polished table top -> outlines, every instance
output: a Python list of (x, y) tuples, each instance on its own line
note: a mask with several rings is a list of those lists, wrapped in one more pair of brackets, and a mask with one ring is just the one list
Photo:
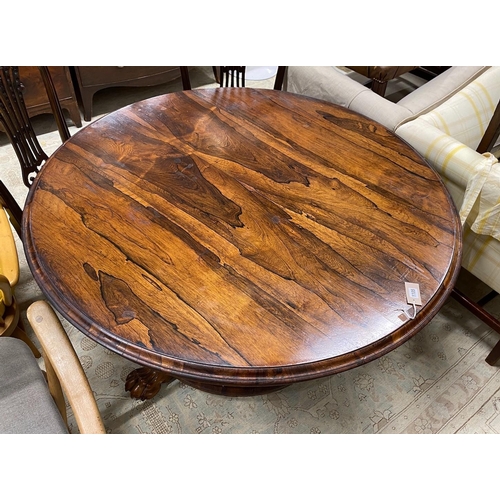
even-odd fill
[[(47, 161), (29, 193), (23, 219), (23, 236), (28, 263), (39, 285), (59, 312), (89, 337), (145, 367), (166, 372), (185, 381), (228, 386), (279, 386), (333, 374), (362, 364), (383, 355), (412, 337), (436, 314), (451, 291), (461, 265), (461, 229), (456, 210), (441, 180), (414, 150), (380, 124), (333, 104), (285, 92), (244, 88), (218, 88), (174, 93), (148, 99), (118, 110), (80, 130)], [(406, 299), (404, 282), (418, 283), (423, 297), (414, 320)]]

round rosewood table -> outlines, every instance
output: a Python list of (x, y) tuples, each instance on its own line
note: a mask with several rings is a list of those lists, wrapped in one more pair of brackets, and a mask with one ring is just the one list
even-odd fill
[[(331, 375), (364, 364), (394, 349), (416, 334), (439, 310), (450, 293), (460, 270), (461, 226), (451, 198), (437, 175), (410, 146), (380, 124), (333, 104), (281, 91), (244, 88), (219, 88), (172, 93), (139, 102), (112, 113), (81, 130), (56, 151), (41, 170), (27, 198), (22, 227), (27, 260), (37, 283), (57, 310), (91, 339), (141, 365), (127, 379), (126, 388), (135, 398), (152, 398), (163, 384), (176, 378), (204, 391), (234, 396), (266, 393), (292, 383)], [(414, 309), (407, 303), (405, 281), (420, 285), (422, 304)]]

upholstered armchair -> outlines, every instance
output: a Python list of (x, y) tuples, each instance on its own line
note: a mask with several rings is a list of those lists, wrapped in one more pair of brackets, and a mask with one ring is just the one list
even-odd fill
[[(462, 266), (494, 290), (500, 293), (500, 163), (494, 155), (480, 147), (481, 153), (477, 151), (499, 104), (500, 98), (500, 67), (491, 67), (439, 106), (398, 127), (396, 133), (414, 147), (440, 175), (449, 191), (459, 211), (463, 226), (463, 251)], [(478, 315), (500, 334), (500, 323), (466, 297), (455, 290), (454, 297)], [(492, 364), (500, 358), (500, 342), (486, 359)], [(498, 135), (499, 119), (489, 129)], [(499, 136), (494, 134), (492, 141)]]
[(452, 67), (407, 95), (397, 102), (391, 102), (332, 66), (318, 66), (314, 67), (298, 66), (291, 66), (286, 69), (284, 80), (283, 90), (329, 101), (358, 112), (373, 119), (394, 131), (402, 124), (424, 114), (448, 99), (458, 91), (473, 81), (481, 74), (489, 69), (484, 66), (460, 66)]
[[(453, 67), (421, 86), (396, 103), (387, 100), (331, 67), (288, 67), (285, 79), (285, 90), (331, 101), (366, 115), (390, 129), (416, 149), (440, 175), (459, 211), (463, 226), (463, 255), (462, 266), (495, 291), (500, 293), (500, 164), (495, 156), (483, 149), (480, 154), (477, 150), (494, 115), (498, 118), (499, 109), (495, 114), (500, 98), (500, 67)], [(455, 289), (453, 296), (500, 334), (500, 322), (482, 307)], [(487, 358), (487, 362), (493, 365), (500, 357), (500, 341)], [(493, 126), (498, 130), (499, 122)]]

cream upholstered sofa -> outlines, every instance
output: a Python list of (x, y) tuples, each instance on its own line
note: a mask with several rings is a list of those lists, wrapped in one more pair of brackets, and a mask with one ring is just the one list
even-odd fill
[(402, 124), (432, 109), (449, 98), (490, 68), (485, 66), (477, 66), (471, 67), (459, 66), (453, 67), (423, 85), (407, 95), (397, 102), (392, 102), (373, 92), (367, 87), (331, 66), (310, 67), (302, 66), (295, 67), (291, 66), (286, 69), (283, 85), (283, 90), (329, 101), (358, 112), (373, 119), (394, 131)]
[(464, 241), (462, 265), (488, 285), (500, 292), (500, 165), (497, 158), (489, 152), (481, 154), (476, 151), (500, 98), (500, 67), (492, 67), (449, 99), (427, 113), (403, 124), (396, 129), (396, 133), (415, 148), (441, 176), (459, 210), (461, 219), (464, 226), (463, 237)]
[[(476, 151), (500, 100), (500, 67), (484, 67), (453, 67), (409, 94), (398, 102), (390, 102), (330, 67), (309, 68), (305, 67), (289, 67), (285, 79), (286, 90), (332, 101), (370, 117), (386, 126), (415, 148), (440, 175), (449, 191), (459, 211), (463, 226), (463, 255), (462, 266), (494, 290), (500, 293), (500, 165), (497, 158), (489, 152), (481, 154)], [(455, 289), (454, 296), (500, 333), (500, 322)], [(493, 365), (500, 357), (500, 341), (486, 360)]]
[[(462, 266), (494, 290), (500, 293), (500, 165), (496, 156), (486, 151), (482, 154), (476, 151), (500, 102), (500, 67), (491, 67), (455, 94), (435, 108), (399, 126), (395, 132), (417, 150), (440, 175), (449, 191), (459, 211), (463, 226), (463, 247)], [(468, 297), (455, 290), (454, 297), (474, 312), (500, 333), (500, 323), (482, 309), (477, 309)], [(500, 341), (486, 360), (492, 364), (500, 358)], [(493, 127), (498, 130), (499, 122)]]

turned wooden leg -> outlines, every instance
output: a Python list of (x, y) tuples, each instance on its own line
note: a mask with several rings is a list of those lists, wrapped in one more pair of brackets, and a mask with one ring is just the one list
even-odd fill
[(373, 79), (371, 85), (371, 87), (372, 91), (381, 96), (384, 97), (388, 83), (387, 81), (384, 81)]
[[(451, 296), (458, 302), (478, 317), (482, 321), (496, 332), (500, 334), (500, 321), (489, 313), (478, 304), (470, 299), (455, 287), (451, 292)], [(486, 362), (491, 365), (495, 365), (500, 358), (500, 340), (487, 357)], [(486, 298), (482, 300), (483, 304), (487, 299)]]
[(161, 371), (157, 371), (147, 367), (143, 367), (133, 370), (127, 377), (125, 385), (125, 390), (130, 393), (130, 397), (137, 399), (144, 400), (153, 398), (157, 394), (164, 383), (169, 384), (176, 379), (165, 372)]
[(498, 341), (494, 348), (492, 350), (489, 354), (486, 359), (486, 362), (492, 366), (495, 366), (500, 358), (500, 341)]

